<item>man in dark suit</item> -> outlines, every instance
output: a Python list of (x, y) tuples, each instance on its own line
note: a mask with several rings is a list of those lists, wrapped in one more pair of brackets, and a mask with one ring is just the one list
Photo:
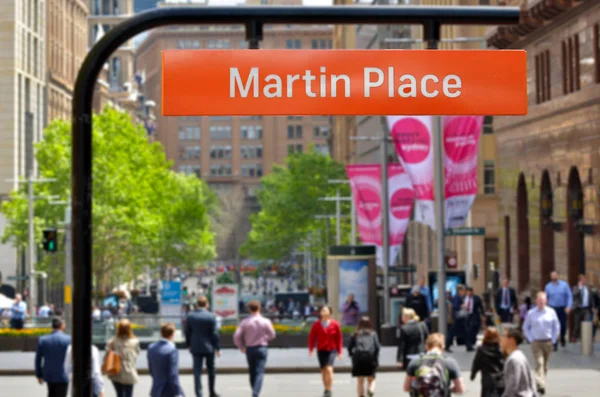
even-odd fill
[(500, 318), (502, 323), (513, 323), (514, 314), (518, 309), (518, 302), (516, 293), (514, 289), (509, 286), (509, 280), (505, 276), (502, 280), (502, 285), (500, 289), (496, 292), (495, 299), (495, 308), (496, 312)]
[(481, 298), (473, 293), (473, 287), (466, 287), (466, 295), (463, 304), (463, 309), (467, 314), (465, 326), (466, 326), (465, 344), (468, 351), (474, 351), (474, 346), (476, 343), (478, 331), (481, 327), (482, 318), (485, 317), (485, 313)]
[(457, 285), (456, 290), (456, 294), (450, 298), (451, 306), (451, 312), (453, 320), (453, 325), (449, 331), (447, 337), (446, 351), (450, 353), (455, 337), (457, 341), (457, 345), (461, 345), (466, 339), (466, 321), (467, 317), (466, 312), (462, 309), (464, 300), (466, 296), (466, 289), (464, 285)]
[(150, 395), (152, 397), (185, 397), (179, 381), (179, 372), (178, 351), (173, 341), (176, 329), (175, 325), (171, 323), (166, 323), (161, 328), (161, 339), (149, 347), (147, 354), (149, 372), (152, 378), (152, 385)]
[(421, 321), (426, 322), (429, 318), (429, 307), (427, 302), (427, 298), (421, 294), (419, 285), (412, 288), (412, 295), (408, 296), (406, 300), (405, 307), (413, 309), (419, 317)]
[(219, 397), (215, 390), (215, 354), (220, 357), (220, 341), (218, 332), (216, 316), (208, 311), (208, 299), (203, 296), (198, 299), (197, 304), (198, 309), (188, 315), (185, 330), (186, 343), (193, 357), (193, 367), (195, 390), (196, 397), (202, 397), (201, 375), (202, 375), (203, 362), (206, 361), (208, 376), (210, 397)]
[(589, 286), (585, 275), (579, 275), (579, 280), (578, 284), (574, 286), (572, 291), (573, 295), (573, 307), (574, 311), (573, 332), (572, 341), (575, 342), (581, 337), (581, 321), (593, 321), (594, 311), (596, 302), (596, 292), (594, 288)]
[(46, 382), (48, 390), (48, 397), (67, 397), (69, 379), (65, 371), (65, 357), (67, 350), (71, 343), (71, 337), (64, 333), (64, 323), (59, 317), (52, 319), (52, 334), (44, 336), (39, 338), (35, 359), (35, 373), (39, 383), (42, 384)]

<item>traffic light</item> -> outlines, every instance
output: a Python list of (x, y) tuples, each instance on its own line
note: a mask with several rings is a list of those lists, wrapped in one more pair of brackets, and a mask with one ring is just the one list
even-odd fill
[(54, 227), (50, 229), (45, 229), (43, 232), (43, 249), (48, 252), (56, 252), (57, 250), (57, 231)]

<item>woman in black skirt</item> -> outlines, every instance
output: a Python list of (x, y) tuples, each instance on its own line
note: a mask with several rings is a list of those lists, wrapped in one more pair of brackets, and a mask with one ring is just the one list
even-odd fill
[(368, 317), (361, 317), (356, 331), (352, 336), (349, 342), (348, 348), (349, 354), (352, 359), (352, 376), (357, 378), (357, 389), (358, 397), (365, 397), (364, 383), (366, 377), (367, 382), (367, 387), (366, 396), (373, 397), (375, 386), (375, 375), (378, 364), (380, 345), (377, 335), (374, 331), (371, 321)]

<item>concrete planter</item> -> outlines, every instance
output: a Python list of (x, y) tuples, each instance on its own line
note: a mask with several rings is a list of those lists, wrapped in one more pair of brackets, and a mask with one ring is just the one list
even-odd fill
[(0, 351), (35, 351), (37, 347), (38, 337), (34, 336), (14, 337), (0, 336)]

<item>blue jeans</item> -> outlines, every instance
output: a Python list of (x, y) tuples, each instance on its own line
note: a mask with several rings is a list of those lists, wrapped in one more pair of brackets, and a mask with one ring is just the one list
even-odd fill
[(128, 384), (124, 384), (116, 382), (113, 381), (113, 385), (115, 389), (116, 395), (118, 397), (133, 397), (133, 385)]
[(254, 347), (248, 347), (246, 350), (246, 356), (249, 370), (250, 384), (252, 388), (252, 397), (258, 397), (262, 388), (264, 377), (266, 363), (268, 354), (268, 350), (266, 346), (258, 346)]
[(196, 397), (202, 397), (202, 384), (201, 379), (204, 359), (206, 363), (208, 375), (209, 390), (210, 396), (214, 396), (216, 394), (215, 389), (215, 378), (216, 374), (215, 367), (215, 354), (211, 352), (211, 354), (193, 355), (193, 373), (194, 379), (195, 393)]
[(565, 307), (552, 307), (555, 311), (557, 315), (560, 325), (560, 342), (563, 346), (566, 342), (565, 337), (567, 329), (567, 313), (566, 315)]

